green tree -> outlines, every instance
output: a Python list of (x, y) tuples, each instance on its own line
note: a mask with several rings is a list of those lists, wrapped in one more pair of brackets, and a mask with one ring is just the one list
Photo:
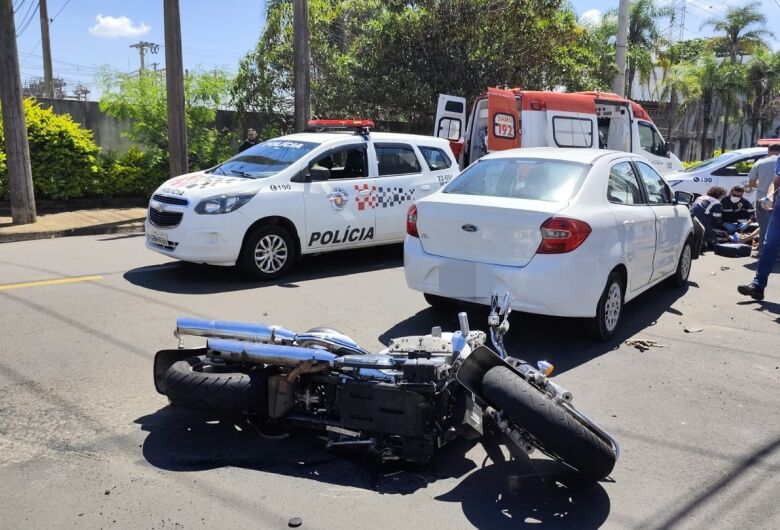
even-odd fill
[[(130, 120), (131, 128), (126, 134), (132, 139), (145, 147), (160, 165), (167, 165), (168, 147), (167, 114), (167, 98), (164, 77), (150, 73), (138, 76), (111, 72), (105, 69), (100, 76), (104, 94), (100, 101), (100, 110), (116, 118)], [(233, 80), (223, 70), (197, 72), (191, 71), (185, 76), (185, 99), (189, 166), (194, 170), (208, 167), (232, 154), (231, 144), (235, 139), (235, 133), (223, 133), (214, 128), (216, 110), (229, 101), (229, 89)]]
[(700, 134), (700, 160), (706, 160), (709, 151), (707, 137), (709, 128), (713, 118), (714, 107), (718, 100), (718, 95), (720, 87), (720, 77), (719, 64), (714, 54), (708, 52), (693, 69), (692, 73), (699, 88), (699, 121), (701, 125)]
[(750, 88), (748, 102), (749, 122), (751, 126), (751, 145), (754, 145), (759, 136), (763, 132), (764, 126), (767, 122), (771, 123), (773, 116), (767, 107), (772, 100), (772, 96), (777, 93), (780, 85), (780, 52), (774, 54), (765, 48), (759, 48), (753, 55), (747, 66), (747, 82)]
[(738, 95), (729, 91), (734, 90), (744, 90), (746, 85), (744, 68), (737, 66), (737, 57), (752, 53), (758, 49), (767, 46), (764, 39), (772, 34), (764, 28), (766, 21), (766, 17), (760, 10), (760, 4), (756, 1), (744, 6), (738, 7), (729, 7), (722, 18), (713, 18), (705, 22), (703, 26), (710, 26), (722, 35), (714, 37), (712, 41), (715, 47), (725, 50), (731, 66), (723, 66), (723, 81), (721, 94), (723, 98), (723, 124), (721, 150), (725, 151), (727, 146), (727, 136), (730, 118), (738, 102)]
[(672, 134), (672, 128), (676, 112), (685, 110), (691, 102), (697, 99), (701, 93), (701, 88), (695, 75), (693, 64), (687, 63), (672, 64), (665, 72), (665, 75), (660, 85), (660, 98), (662, 102), (669, 97), (669, 102), (667, 106), (668, 120), (667, 134), (666, 136), (671, 142)]

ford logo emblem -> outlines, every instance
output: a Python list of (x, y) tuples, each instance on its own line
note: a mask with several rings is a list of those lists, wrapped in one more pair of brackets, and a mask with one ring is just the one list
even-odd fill
[(479, 230), (478, 229), (475, 225), (469, 224), (465, 224), (461, 227), (464, 231), (469, 232), (476, 232)]

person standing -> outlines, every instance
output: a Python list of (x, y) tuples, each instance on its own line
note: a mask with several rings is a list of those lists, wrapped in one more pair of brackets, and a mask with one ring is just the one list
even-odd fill
[(776, 143), (768, 147), (768, 156), (757, 161), (750, 170), (749, 177), (748, 188), (756, 188), (756, 202), (755, 206), (756, 214), (756, 218), (759, 225), (759, 234), (758, 257), (762, 256), (761, 255), (764, 239), (771, 212), (762, 207), (758, 202), (767, 195), (769, 187), (775, 175), (775, 170), (778, 158), (780, 154), (780, 143)]
[(756, 300), (763, 300), (765, 288), (768, 282), (768, 278), (776, 262), (777, 255), (780, 250), (780, 206), (777, 202), (780, 190), (780, 157), (775, 162), (773, 183), (774, 189), (771, 197), (763, 196), (760, 200), (759, 208), (764, 208), (766, 203), (771, 202), (774, 206), (767, 225), (763, 243), (763, 249), (757, 265), (756, 275), (750, 284), (738, 286), (738, 293), (751, 297)]
[(247, 131), (247, 137), (242, 143), (239, 147), (237, 153), (239, 153), (257, 144), (258, 142), (256, 135), (256, 132), (254, 128), (248, 128)]

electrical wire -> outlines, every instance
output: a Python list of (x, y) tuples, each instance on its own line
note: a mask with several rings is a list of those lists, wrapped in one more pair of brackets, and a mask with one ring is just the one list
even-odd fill
[(37, 12), (39, 8), (39, 4), (36, 3), (34, 4), (31, 3), (27, 11), (24, 16), (20, 25), (20, 29), (16, 33), (17, 38), (21, 36), (27, 29), (31, 23), (34, 19)]
[(59, 15), (65, 8), (70, 2), (72, 0), (66, 0), (62, 7), (58, 10), (56, 14), (52, 17), (51, 22), (53, 23)]

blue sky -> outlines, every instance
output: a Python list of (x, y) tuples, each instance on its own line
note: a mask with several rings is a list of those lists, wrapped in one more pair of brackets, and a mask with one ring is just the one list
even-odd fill
[[(63, 77), (68, 84), (66, 91), (70, 91), (78, 81), (84, 83), (92, 90), (90, 100), (98, 95), (94, 77), (101, 65), (108, 65), (115, 70), (127, 72), (139, 69), (139, 51), (128, 46), (142, 40), (164, 45), (163, 0), (48, 0), (49, 18), (55, 18), (50, 29), (55, 76)], [(262, 31), (265, 0), (180, 0), (184, 68), (207, 68), (222, 67), (234, 72), (240, 58), (255, 45)], [(17, 28), (21, 70), (23, 79), (42, 75), (39, 16), (35, 13), (26, 29), (22, 26), (34, 12), (38, 0), (13, 0), (18, 10), (15, 17)], [(688, 0), (685, 37), (708, 35), (709, 29), (701, 29), (702, 23), (710, 17), (722, 14), (728, 5), (743, 5), (747, 0)], [(619, 0), (573, 0), (574, 7), (581, 16), (595, 20), (604, 12), (617, 6)], [(769, 26), (777, 35), (773, 44), (776, 49), (780, 35), (780, 0), (764, 0), (762, 4), (769, 21)], [(147, 65), (157, 61), (162, 69), (164, 63), (164, 47), (155, 55), (148, 56)]]

